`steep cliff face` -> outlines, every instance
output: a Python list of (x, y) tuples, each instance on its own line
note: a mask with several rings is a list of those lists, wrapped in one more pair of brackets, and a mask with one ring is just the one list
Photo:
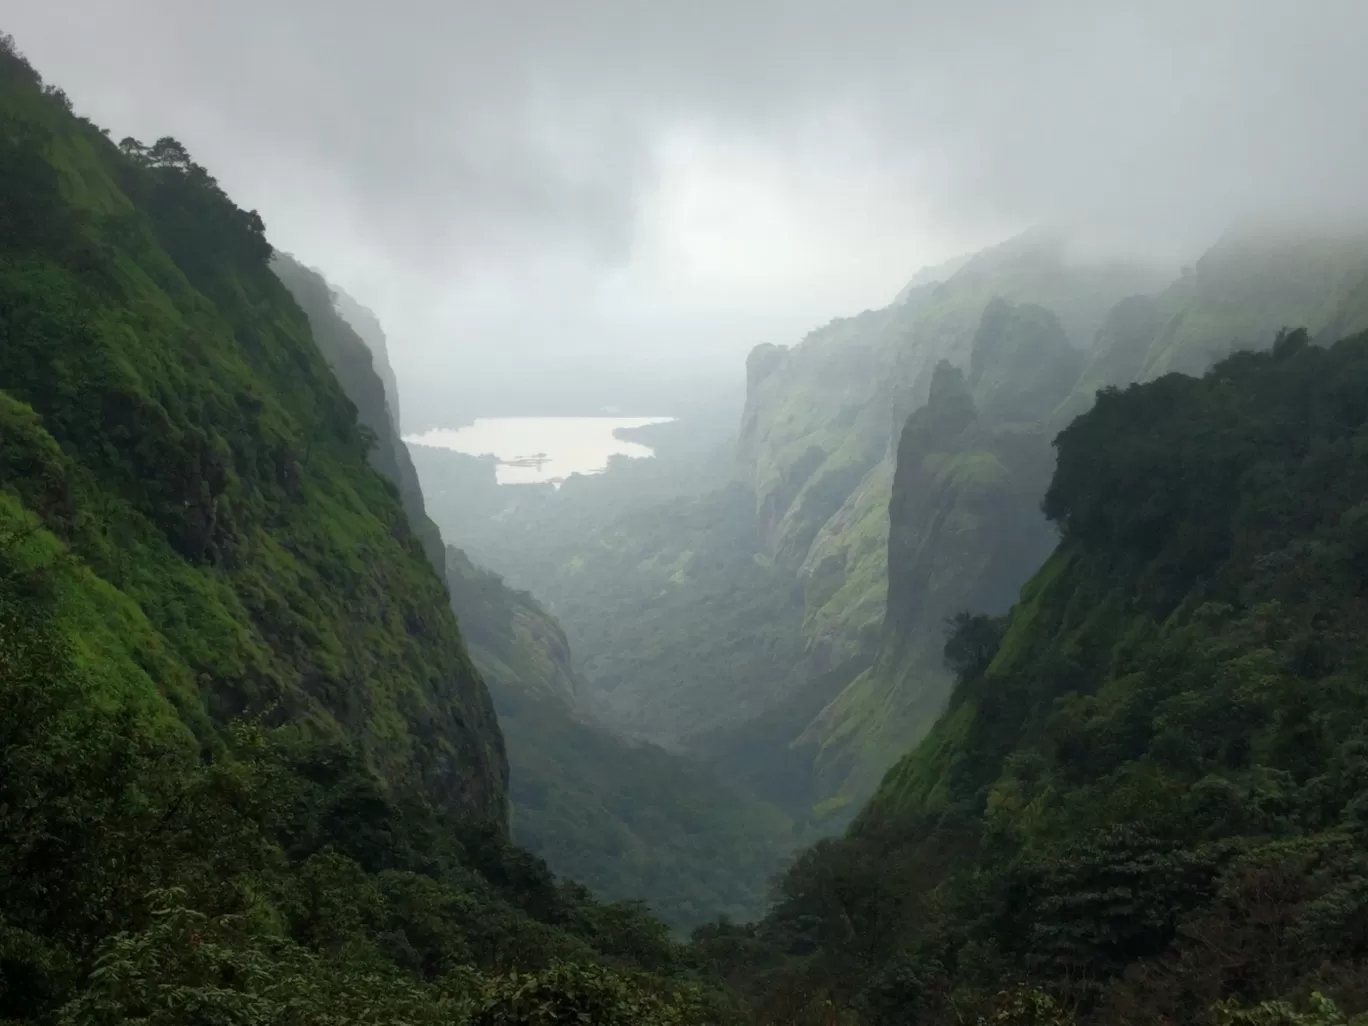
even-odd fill
[(391, 421), (398, 435), (402, 428), (401, 399), (396, 378), (389, 359), (387, 338), (382, 325), (375, 313), (339, 287), (332, 286), (334, 308), (354, 331), (371, 352), (376, 371), (383, 385)]
[(1084, 357), (1070, 345), (1058, 320), (1044, 308), (994, 300), (984, 312), (970, 357), (968, 375), (944, 361), (935, 369), (927, 403), (910, 417), (899, 440), (889, 511), (887, 603), (874, 664), (857, 678), (812, 721), (798, 743), (814, 748), (820, 792), (828, 796), (825, 809), (833, 812), (869, 793), (885, 769), (927, 730), (947, 698), (950, 680), (940, 657), (946, 620), (965, 608), (1005, 612), (1021, 585), (1046, 557), (1055, 539), (1038, 508), (1052, 468), (1050, 414), (1075, 386)]
[(506, 772), (502, 742), (487, 693), (470, 663), (443, 591), (394, 492), (367, 461), (376, 459), (352, 403), (316, 344), (309, 321), (268, 266), (271, 250), (258, 217), (237, 208), (174, 140), (116, 146), (12, 56), (0, 55), (0, 172), (3, 176), (0, 280), (0, 383), (5, 405), (0, 470), (5, 529), (24, 539), (28, 558), (49, 560), (70, 596), (61, 616), (113, 693), (151, 704), (168, 699), (206, 747), (229, 717), (246, 713), (354, 744), (386, 781), (412, 783), (460, 814), (503, 822)]
[(834, 513), (884, 452), (887, 439), (877, 430), (873, 400), (892, 369), (898, 345), (920, 302), (929, 292), (929, 285), (896, 306), (832, 322), (789, 350), (762, 346), (748, 361), (748, 393), (738, 446), (741, 479), (753, 489), (766, 548), (791, 567), (799, 567), (818, 529)]
[[(384, 332), (371, 312), (335, 290), (318, 272), (300, 265), (292, 256), (276, 252), (270, 264), (309, 319), (314, 340), (357, 410), (358, 420), (376, 439), (368, 455), (372, 466), (396, 487), (409, 521), (434, 569), (445, 577), (445, 556), (440, 531), (427, 515), (423, 493), (409, 450), (403, 441), (399, 430), (397, 385), (386, 352)], [(355, 323), (343, 313), (349, 311)]]
[[(909, 285), (891, 307), (835, 322), (806, 338), (776, 363), (767, 351), (756, 358), (765, 369), (749, 392), (740, 443), (742, 478), (753, 488), (769, 551), (782, 563), (795, 569), (806, 588), (804, 637), (813, 672), (820, 672), (863, 652), (867, 658), (877, 640), (887, 582), (887, 508), (896, 440), (906, 417), (925, 401), (934, 368), (943, 359), (966, 369), (983, 312), (995, 298), (1039, 304), (1055, 314), (1073, 345), (1088, 345), (1107, 312), (1126, 294), (1157, 289), (1164, 279), (1143, 269), (1122, 265), (1086, 265), (1069, 260), (1062, 241), (1047, 233), (1032, 233), (940, 269), (947, 277)], [(996, 374), (990, 359), (979, 374)]]
[(569, 645), (561, 627), (530, 594), (509, 589), (498, 575), (475, 565), (463, 551), (453, 546), (446, 548), (447, 573), (451, 602), (474, 660), (488, 684), (501, 715), (509, 715), (513, 706), (527, 701), (554, 703), (571, 717), (578, 716), (585, 683), (573, 666)]
[[(798, 487), (778, 471), (759, 481), (757, 502), (776, 526), (770, 537), (781, 560), (808, 541), (808, 532), (784, 533), (807, 518), (824, 519), (802, 558), (804, 674), (817, 675), (864, 660), (870, 669), (856, 675), (797, 736), (784, 760), (803, 750), (812, 754), (819, 815), (842, 815), (873, 787), (884, 767), (927, 729), (944, 700), (950, 682), (940, 654), (944, 618), (966, 607), (1000, 610), (1048, 552), (1049, 537), (1036, 511), (1052, 466), (1048, 440), (1074, 417), (1090, 408), (1097, 389), (1150, 377), (1171, 364), (1201, 370), (1221, 351), (1267, 346), (1280, 326), (1307, 323), (1315, 336), (1368, 325), (1362, 236), (1231, 236), (1206, 254), (1194, 269), (1162, 291), (1124, 296), (1126, 287), (1145, 285), (1145, 276), (1118, 268), (1070, 268), (1049, 239), (1029, 236), (972, 258), (947, 282), (906, 289), (901, 314), (863, 315), (900, 337), (896, 355), (871, 374), (879, 344), (847, 324), (848, 337), (817, 333), (786, 354), (755, 388), (747, 408), (745, 462), (775, 456)], [(828, 452), (871, 454), (849, 438), (877, 438), (879, 416), (925, 402), (932, 380), (948, 387), (935, 353), (963, 371), (975, 414), (974, 428), (939, 457), (939, 474), (927, 470), (919, 439), (935, 411), (923, 406), (907, 421), (898, 450), (876, 458), (836, 510), (822, 486), (845, 490), (841, 464)], [(880, 381), (859, 412), (841, 417), (819, 402), (805, 423), (797, 397), (809, 384), (801, 372), (806, 362), (814, 375), (852, 392)], [(771, 719), (790, 723), (811, 690), (800, 688)], [(766, 449), (765, 440), (783, 435), (805, 443)], [(858, 354), (842, 375), (842, 345)], [(978, 315), (967, 344), (964, 320), (972, 310)], [(1043, 296), (1038, 305), (1011, 300), (1012, 296)], [(999, 549), (992, 538), (1021, 540)], [(903, 316), (896, 330), (888, 328), (889, 316)], [(862, 464), (844, 465), (852, 477)]]

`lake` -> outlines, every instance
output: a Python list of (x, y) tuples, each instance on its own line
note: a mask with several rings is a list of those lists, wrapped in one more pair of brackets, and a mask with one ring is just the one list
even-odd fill
[(649, 446), (616, 438), (614, 431), (669, 422), (671, 417), (586, 417), (505, 417), (477, 418), (473, 423), (457, 429), (435, 429), (405, 438), (405, 442), (448, 449), (475, 456), (491, 455), (498, 460), (496, 475), (499, 484), (558, 483), (573, 474), (595, 474), (603, 471), (614, 454), (637, 459), (654, 456)]

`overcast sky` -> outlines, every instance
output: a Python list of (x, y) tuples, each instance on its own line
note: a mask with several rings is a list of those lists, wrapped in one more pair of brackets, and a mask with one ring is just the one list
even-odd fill
[(1368, 178), (1368, 4), (1360, 0), (1116, 0), (900, 3), (731, 0), (501, 0), (484, 3), (430, 0), (7, 0), (0, 21), (47, 79), (65, 87), (80, 110), (119, 136), (175, 134), (242, 205), (260, 210), (275, 244), (314, 265), (380, 313), (407, 405), (431, 421), (444, 390), (501, 389), (544, 359), (558, 376), (577, 364), (588, 374), (616, 356), (664, 375), (698, 367), (736, 367), (755, 342), (791, 342), (830, 317), (884, 304), (917, 268), (1043, 221), (1078, 227), (1094, 240), (1176, 258), (1210, 240), (1229, 220), (1255, 213), (1364, 212)]

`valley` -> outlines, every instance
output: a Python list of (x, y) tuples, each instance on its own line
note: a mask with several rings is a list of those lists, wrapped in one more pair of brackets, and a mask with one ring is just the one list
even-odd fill
[[(0, 35), (0, 789), (0, 1025), (329, 1026), (988, 1026), (1363, 1026), (1368, 999), (1368, 232), (1351, 221), (1230, 227), (1179, 269), (1081, 246), (1064, 230), (1036, 228), (916, 272), (883, 305), (755, 346), (732, 370), (738, 389), (635, 381), (656, 416), (571, 416), (575, 395), (522, 415), (431, 418), (443, 403), (429, 380), (413, 427), (390, 320), (289, 251), (176, 138), (114, 140)], [(610, 382), (577, 391), (611, 406)]]
[[(782, 808), (805, 837), (838, 832), (875, 789), (884, 772), (923, 736), (945, 705), (952, 679), (940, 656), (946, 621), (963, 610), (1004, 613), (1056, 543), (1056, 534), (1038, 510), (1053, 469), (1052, 439), (1101, 389), (1157, 377), (1171, 367), (1199, 369), (1231, 349), (1267, 347), (1281, 326), (1304, 323), (1323, 340), (1368, 327), (1361, 283), (1368, 274), (1368, 246), (1363, 237), (1227, 237), (1171, 283), (1142, 267), (1073, 265), (1059, 237), (1036, 232), (960, 261), (943, 282), (928, 268), (889, 307), (817, 329), (791, 349), (762, 346), (748, 360), (747, 405), (730, 429), (684, 421), (669, 429), (699, 434), (698, 441), (547, 494), (504, 495), (489, 486), (442, 522), (486, 563), (538, 597), (564, 626), (589, 683), (584, 701), (606, 725), (717, 766), (739, 787)], [(415, 450), (428, 493), (440, 493), (479, 469)], [(1259, 309), (1240, 300), (1251, 289), (1262, 297)]]

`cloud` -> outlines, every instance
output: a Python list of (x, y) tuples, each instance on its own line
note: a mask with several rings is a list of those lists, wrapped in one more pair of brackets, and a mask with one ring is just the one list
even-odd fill
[(1362, 132), (1368, 70), (1358, 51), (1368, 26), (1368, 8), (1357, 0), (1152, 0), (1144, 4), (986, 0), (971, 4), (739, 0), (644, 3), (615, 0), (471, 2), (324, 0), (69, 0), (11, 11), (5, 24), (44, 73), (115, 134), (178, 135), (243, 204), (261, 209), (273, 238), (375, 306), (390, 331), (401, 383), (447, 374), (515, 381), (530, 359), (651, 360), (654, 366), (740, 365), (740, 353), (756, 340), (791, 341), (807, 326), (884, 302), (916, 267), (1040, 221), (1068, 224), (1108, 244), (1177, 260), (1208, 241), (1231, 221), (1254, 216), (1364, 216), (1368, 154)]

